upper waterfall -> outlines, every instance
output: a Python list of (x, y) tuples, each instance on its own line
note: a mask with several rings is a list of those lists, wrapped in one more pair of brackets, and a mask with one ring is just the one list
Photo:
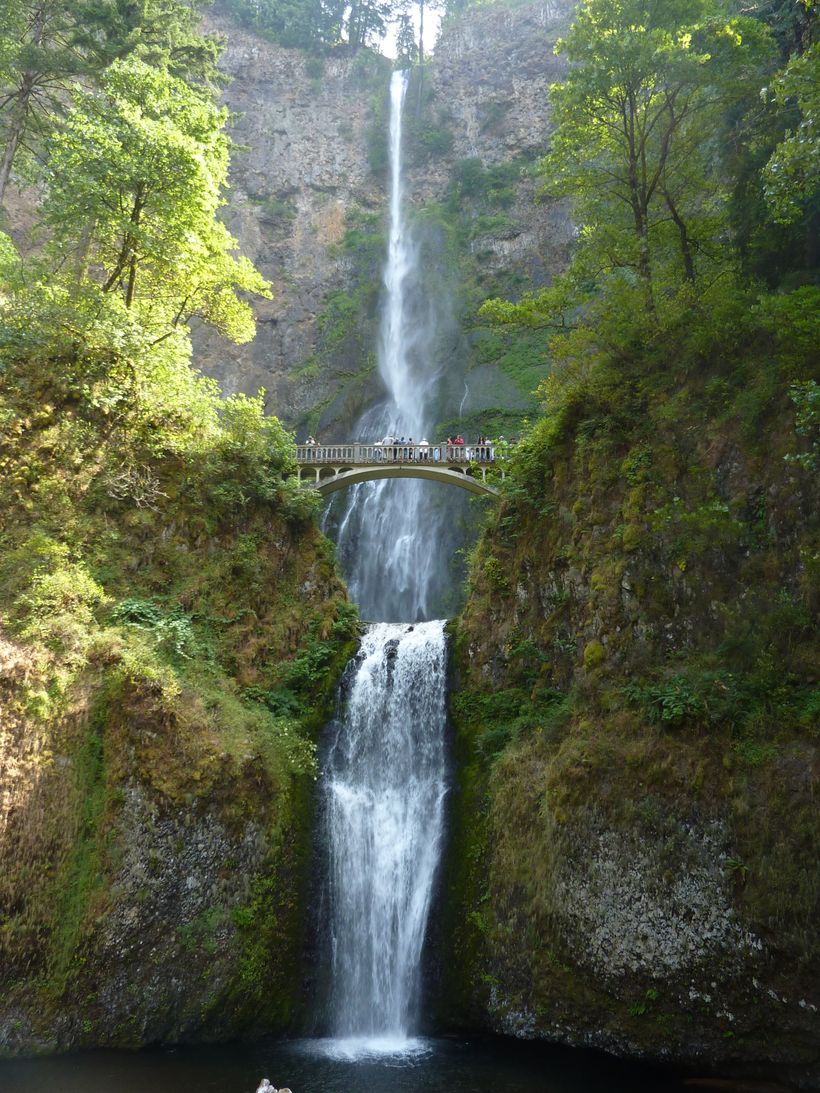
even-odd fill
[[(419, 622), (440, 611), (441, 594), (450, 586), (450, 561), (458, 544), (449, 538), (456, 502), (451, 498), (436, 504), (440, 484), (407, 480), (400, 482), (365, 483), (350, 488), (342, 511), (336, 510), (338, 551), (352, 597), (360, 606), (365, 619)], [(395, 72), (391, 77), (389, 143), (390, 170), (388, 243), (383, 275), (382, 317), (378, 347), (378, 367), (385, 395), (362, 415), (356, 428), (359, 440), (373, 442), (388, 433), (419, 441), (434, 425), (434, 399), (442, 367), (435, 349), (436, 323), (420, 266), (418, 248), (405, 199), (403, 151), (403, 110), (408, 84), (407, 72)]]
[(392, 404), (390, 422), (394, 431), (402, 429), (419, 440), (423, 421), (423, 402), (411, 371), (410, 351), (413, 338), (408, 322), (407, 281), (413, 272), (417, 259), (417, 252), (407, 223), (403, 199), (403, 163), (402, 150), (403, 108), (408, 82), (408, 73), (399, 71), (393, 73), (390, 86), (390, 126), (389, 133), (390, 187), (389, 226), (387, 257), (383, 273), (385, 293), (378, 358), (379, 369)]

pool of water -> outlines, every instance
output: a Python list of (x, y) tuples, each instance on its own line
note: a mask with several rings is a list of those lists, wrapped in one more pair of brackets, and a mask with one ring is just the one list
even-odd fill
[(680, 1087), (674, 1075), (621, 1062), (598, 1054), (559, 1048), (538, 1047), (505, 1041), (456, 1039), (418, 1039), (402, 1045), (338, 1041), (264, 1041), (260, 1043), (154, 1049), (132, 1053), (104, 1051), (0, 1063), (0, 1090), (4, 1093), (244, 1093), (254, 1093), (265, 1076), (276, 1087), (290, 1086), (294, 1093), (675, 1093)]

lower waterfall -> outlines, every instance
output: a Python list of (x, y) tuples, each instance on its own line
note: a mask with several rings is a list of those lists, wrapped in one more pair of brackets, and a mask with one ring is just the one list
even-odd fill
[(418, 1004), (420, 961), (443, 830), (445, 792), (446, 646), (443, 621), (432, 621), (415, 625), (382, 623), (370, 626), (365, 634), (344, 711), (335, 724), (324, 771), (330, 951), (332, 977), (330, 1027), (333, 1038), (360, 1042), (361, 1050), (401, 1050), (413, 1033)]

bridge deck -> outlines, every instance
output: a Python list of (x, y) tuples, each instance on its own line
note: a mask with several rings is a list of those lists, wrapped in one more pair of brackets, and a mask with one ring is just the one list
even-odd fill
[(384, 462), (432, 462), (462, 466), (470, 462), (489, 463), (500, 462), (503, 458), (493, 445), (418, 444), (398, 443), (389, 445), (354, 442), (326, 445), (297, 445), (297, 461), (302, 465), (314, 465), (320, 463), (380, 464)]
[(399, 477), (421, 478), (449, 483), (476, 493), (496, 494), (497, 490), (486, 481), (487, 471), (495, 468), (504, 479), (504, 459), (492, 445), (416, 444), (372, 444), (353, 442), (327, 445), (305, 444), (297, 446), (298, 477), (300, 481), (327, 494), (358, 482)]

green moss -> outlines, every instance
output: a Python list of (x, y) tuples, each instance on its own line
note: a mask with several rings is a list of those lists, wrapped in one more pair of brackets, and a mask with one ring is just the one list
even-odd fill
[(643, 532), (639, 525), (635, 524), (628, 524), (623, 527), (621, 538), (621, 543), (622, 547), (625, 552), (630, 552), (637, 549), (641, 544), (643, 537)]
[(108, 715), (111, 695), (103, 691), (98, 697), (90, 716), (87, 730), (75, 758), (76, 797), (78, 827), (66, 862), (56, 880), (54, 899), (56, 906), (56, 929), (50, 945), (50, 957), (48, 975), (48, 992), (58, 999), (70, 988), (73, 977), (78, 974), (82, 940), (88, 924), (90, 906), (94, 895), (102, 890), (103, 834), (101, 828), (106, 802), (106, 777), (103, 736)]
[(515, 196), (515, 183), (520, 176), (522, 165), (514, 160), (485, 167), (479, 157), (471, 157), (457, 161), (454, 165), (451, 174), (449, 203), (457, 208), (464, 200), (491, 208), (496, 207), (505, 208), (512, 204)]
[(585, 646), (583, 654), (583, 661), (584, 667), (587, 671), (591, 671), (600, 666), (606, 658), (606, 654), (602, 644), (598, 639), (594, 639)]
[[(773, 354), (769, 334), (739, 325), (715, 336), (702, 313), (694, 324), (602, 351), (594, 335), (559, 347), (558, 367), (542, 387), (545, 410), (515, 449), (503, 497), (472, 557), (469, 596), (454, 648), (457, 682), (450, 708), (467, 773), (455, 809), (455, 854), (469, 855), (479, 866), (447, 865), (456, 913), (448, 923), (447, 1006), (457, 1022), (472, 1019), (498, 1029), (517, 1013), (526, 1014), (540, 1034), (553, 1035), (556, 1026), (594, 1029), (652, 1049), (702, 1036), (723, 1051), (726, 1030), (740, 1054), (761, 1057), (770, 1049), (759, 1033), (761, 1001), (750, 1003), (728, 963), (708, 969), (736, 1020), (728, 1030), (707, 1003), (692, 1008), (673, 973), (622, 976), (610, 987), (591, 975), (563, 929), (556, 880), (585, 861), (600, 832), (638, 841), (674, 876), (687, 869), (680, 831), (706, 829), (725, 838), (727, 898), (741, 927), (777, 950), (777, 971), (758, 969), (779, 993), (797, 992), (820, 958), (809, 924), (820, 912), (813, 846), (819, 836), (813, 777), (818, 735), (814, 668), (817, 644), (808, 623), (815, 590), (810, 490), (799, 460), (787, 459), (804, 441), (792, 434), (788, 376), (797, 365)], [(538, 695), (551, 692), (572, 695), (538, 712)], [(794, 1053), (802, 1015), (796, 1015), (783, 1039)], [(494, 356), (502, 346), (494, 335), (486, 343)], [(507, 597), (500, 580), (522, 593)]]
[[(219, 400), (211, 388), (159, 393), (148, 374), (112, 430), (105, 383), (128, 385), (124, 378), (62, 390), (75, 365), (33, 360), (3, 365), (0, 394), (12, 423), (1, 439), (0, 611), (6, 621), (5, 638), (27, 670), (0, 680), (0, 702), (20, 741), (29, 739), (41, 758), (36, 769), (20, 766), (19, 838), (9, 842), (0, 887), (0, 951), (4, 997), (27, 1010), (44, 1037), (58, 1005), (69, 1013), (110, 974), (98, 944), (110, 914), (123, 911), (123, 900), (147, 898), (157, 880), (149, 870), (142, 893), (134, 882), (115, 885), (124, 852), (121, 826), (126, 786), (134, 787), (152, 815), (210, 816), (230, 840), (254, 823), (266, 831), (270, 851), (263, 875), (252, 879), (254, 901), (271, 907), (275, 925), (242, 933), (232, 920), (229, 894), (181, 930), (172, 956), (191, 992), (183, 1002), (165, 994), (155, 1004), (168, 1007), (168, 1027), (195, 1020), (221, 1034), (255, 1026), (263, 1009), (265, 980), (276, 983), (267, 1028), (283, 1028), (295, 1012), (311, 826), (316, 733), (332, 704), (335, 683), (357, 640), (357, 617), (337, 577), (331, 547), (316, 529), (314, 499), (287, 477), (292, 465), (292, 440), (256, 399)], [(112, 1038), (136, 1046), (146, 1027), (140, 1015), (116, 1031), (110, 1018), (89, 1001), (80, 1037), (88, 1046)], [(203, 950), (212, 957), (219, 986), (195, 974), (192, 958)], [(151, 954), (139, 953), (134, 977), (150, 971)], [(52, 484), (30, 505), (31, 480)], [(134, 1013), (143, 1014), (147, 999), (134, 999)]]

